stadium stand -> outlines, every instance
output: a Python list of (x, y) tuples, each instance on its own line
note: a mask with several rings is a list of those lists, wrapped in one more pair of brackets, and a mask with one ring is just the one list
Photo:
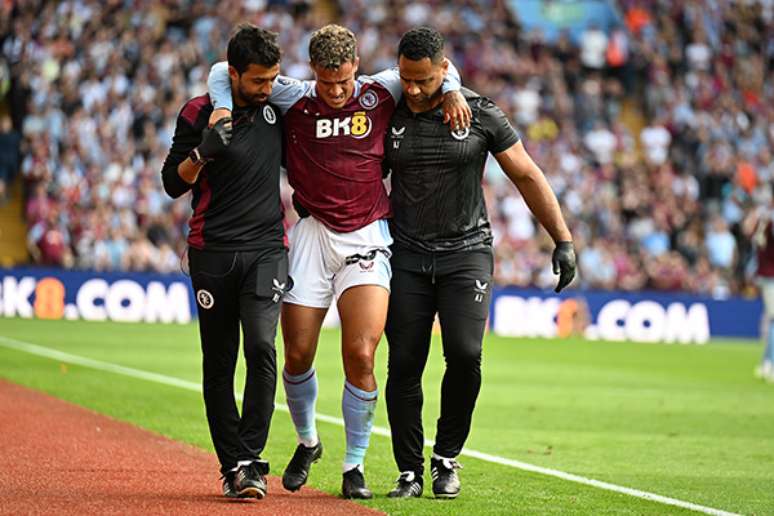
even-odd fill
[[(590, 25), (576, 40), (565, 34), (551, 42), (538, 32), (523, 30), (507, 4), (497, 0), (413, 3), (371, 0), (341, 0), (316, 7), (306, 3), (256, 0), (208, 2), (81, 1), (4, 3), (0, 47), (12, 79), (5, 97), (13, 127), (21, 136), (21, 175), (30, 260), (51, 265), (102, 270), (178, 271), (189, 208), (187, 198), (171, 203), (163, 195), (158, 172), (173, 131), (174, 111), (188, 98), (202, 92), (209, 65), (219, 59), (232, 26), (246, 20), (280, 32), (284, 74), (308, 79), (306, 47), (310, 33), (330, 16), (358, 34), (362, 73), (393, 66), (399, 36), (412, 25), (432, 24), (448, 37), (448, 54), (461, 71), (465, 85), (494, 99), (509, 115), (558, 194), (577, 243), (580, 271), (576, 286), (595, 289), (687, 291), (723, 297), (733, 293), (752, 294), (753, 251), (740, 229), (744, 219), (768, 207), (774, 176), (774, 83), (769, 79), (774, 61), (773, 2), (622, 0), (613, 3), (623, 23), (607, 32)], [(492, 159), (486, 174), (487, 203), (496, 234), (497, 283), (548, 288), (555, 281), (550, 269), (550, 242)], [(0, 146), (14, 143), (4, 121)], [(283, 195), (289, 206), (289, 186)]]

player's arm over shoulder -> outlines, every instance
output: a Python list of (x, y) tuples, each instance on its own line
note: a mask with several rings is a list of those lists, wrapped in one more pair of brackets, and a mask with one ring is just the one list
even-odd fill
[[(306, 81), (280, 75), (274, 81), (269, 101), (277, 106), (284, 115), (297, 101), (309, 93), (315, 86), (314, 81)], [(212, 65), (209, 73), (207, 83), (213, 106), (216, 110), (220, 109), (233, 110), (233, 101), (228, 62), (222, 61)]]
[[(399, 68), (396, 66), (384, 70), (372, 75), (362, 75), (357, 79), (361, 82), (375, 82), (387, 89), (397, 104), (402, 97), (402, 89)], [(458, 70), (450, 60), (448, 60), (449, 66), (447, 76), (443, 79), (442, 88), (443, 93), (460, 90), (461, 86), (461, 78)]]

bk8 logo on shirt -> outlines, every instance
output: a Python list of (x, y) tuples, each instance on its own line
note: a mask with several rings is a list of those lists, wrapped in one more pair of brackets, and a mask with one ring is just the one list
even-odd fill
[(370, 134), (372, 126), (371, 119), (366, 115), (365, 111), (358, 111), (347, 117), (330, 119), (321, 118), (316, 121), (316, 138), (325, 138), (341, 136), (351, 136), (358, 139), (364, 138)]

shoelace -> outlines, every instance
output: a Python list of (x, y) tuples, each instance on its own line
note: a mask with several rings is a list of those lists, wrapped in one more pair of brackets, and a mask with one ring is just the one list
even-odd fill
[[(444, 469), (451, 472), (458, 469), (463, 469), (463, 466), (454, 459), (441, 459), (441, 464)], [(434, 481), (438, 478), (439, 474), (438, 467), (433, 467), (431, 470), (431, 475)]]
[(452, 470), (457, 469), (463, 469), (463, 466), (455, 460), (453, 459), (443, 459), (442, 461), (445, 467)]
[(415, 479), (415, 473), (412, 471), (405, 471), (407, 472), (402, 472), (396, 480), (395, 483), (398, 484), (402, 481), (409, 482), (413, 482)]
[(454, 459), (441, 459), (441, 463), (445, 469), (450, 470), (463, 469), (463, 466)]

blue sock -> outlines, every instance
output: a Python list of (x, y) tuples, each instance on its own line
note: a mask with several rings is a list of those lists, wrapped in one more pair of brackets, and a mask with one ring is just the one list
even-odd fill
[(763, 360), (766, 361), (767, 360), (774, 363), (774, 320), (769, 322), (766, 348), (764, 352), (764, 356)]
[(358, 465), (362, 466), (368, 446), (376, 408), (378, 389), (371, 392), (364, 391), (345, 381), (342, 402), (342, 410), (345, 423), (346, 439), (346, 452), (344, 462), (344, 472), (348, 471)]
[(308, 372), (298, 375), (291, 375), (283, 370), (283, 382), (290, 414), (297, 433), (299, 442), (308, 447), (315, 446), (318, 441), (315, 419), (315, 408), (318, 390), (318, 384), (315, 369), (311, 368)]

